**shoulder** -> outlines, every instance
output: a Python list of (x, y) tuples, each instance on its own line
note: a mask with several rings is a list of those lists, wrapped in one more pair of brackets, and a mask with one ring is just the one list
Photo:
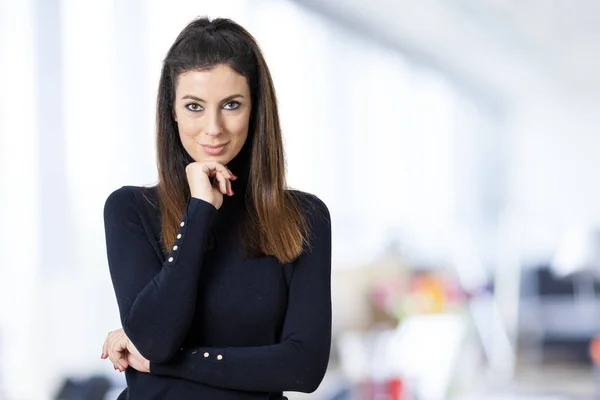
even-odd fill
[(138, 214), (143, 211), (143, 208), (151, 207), (155, 205), (156, 195), (156, 187), (147, 187), (126, 185), (128, 186), (123, 186), (111, 192), (106, 199), (104, 206), (104, 216), (119, 214), (120, 215), (132, 213)]
[(305, 219), (306, 226), (307, 230), (304, 239), (304, 243), (306, 247), (303, 251), (314, 251), (317, 249), (331, 251), (331, 245), (332, 229), (330, 213), (328, 207), (320, 198), (313, 194), (296, 190), (287, 190), (288, 194), (296, 201)]
[(287, 191), (291, 197), (295, 200), (305, 216), (311, 221), (320, 221), (329, 224), (331, 219), (329, 210), (326, 204), (318, 197), (316, 195), (298, 190), (293, 190), (291, 189)]
[(314, 211), (316, 210), (329, 213), (328, 209), (326, 205), (320, 198), (313, 194), (294, 189), (290, 189), (286, 191), (293, 199), (297, 201), (300, 207), (305, 211)]

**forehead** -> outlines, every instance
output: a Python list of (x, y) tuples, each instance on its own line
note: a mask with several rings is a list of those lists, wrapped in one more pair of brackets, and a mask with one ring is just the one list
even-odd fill
[(249, 90), (246, 78), (228, 66), (224, 65), (219, 65), (209, 70), (193, 70), (182, 73), (178, 78), (176, 91), (179, 95), (194, 94), (203, 98), (212, 96), (217, 97), (221, 97), (230, 95), (234, 93), (247, 94)]

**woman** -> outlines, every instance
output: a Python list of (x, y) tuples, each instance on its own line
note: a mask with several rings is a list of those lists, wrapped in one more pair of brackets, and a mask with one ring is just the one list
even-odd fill
[(118, 399), (148, 400), (157, 399), (283, 399), (282, 391), (313, 392), (320, 384), (328, 363), (331, 334), (331, 229), (328, 208), (316, 196), (286, 189), (282, 142), (275, 93), (270, 73), (254, 37), (232, 20), (199, 18), (188, 24), (167, 53), (160, 80), (157, 105), (157, 146), (159, 181), (156, 187), (123, 186), (109, 195), (104, 210), (108, 261), (123, 328), (108, 334), (101, 358), (110, 358), (115, 368), (126, 372), (127, 388)]

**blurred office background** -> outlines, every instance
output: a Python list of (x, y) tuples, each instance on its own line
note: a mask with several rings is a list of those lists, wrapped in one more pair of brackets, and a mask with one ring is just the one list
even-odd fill
[(600, 53), (600, 3), (596, 1), (406, 0), (129, 0), (0, 0), (0, 297), (0, 400), (59, 399), (78, 385), (106, 385), (105, 399), (115, 399), (125, 378), (99, 357), (106, 333), (120, 326), (106, 261), (102, 212), (107, 195), (121, 185), (150, 185), (156, 181), (154, 150), (154, 106), (161, 61), (178, 32), (197, 15), (230, 17), (245, 26), (261, 43), (278, 91), (291, 186), (317, 194), (330, 207), (333, 223), (334, 342), (330, 368), (321, 387), (313, 394), (287, 394), (292, 399), (486, 400), (593, 399), (599, 391), (600, 379), (594, 360), (600, 364), (600, 312), (597, 273), (600, 269)]

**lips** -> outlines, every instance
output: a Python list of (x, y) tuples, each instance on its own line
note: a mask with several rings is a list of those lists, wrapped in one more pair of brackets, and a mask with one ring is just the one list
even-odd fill
[(200, 145), (204, 151), (205, 152), (210, 155), (216, 155), (220, 154), (224, 150), (227, 145), (227, 143), (223, 144), (215, 145), (204, 145), (202, 144)]

